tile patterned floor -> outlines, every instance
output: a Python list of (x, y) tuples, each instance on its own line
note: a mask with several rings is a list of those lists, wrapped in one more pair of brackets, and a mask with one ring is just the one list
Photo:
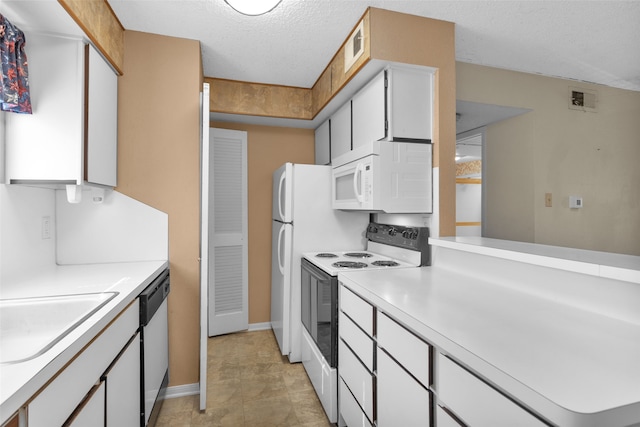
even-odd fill
[(286, 357), (281, 356), (274, 336), (271, 330), (238, 333), (210, 338), (208, 345), (208, 353), (207, 411), (199, 411), (199, 399), (197, 395), (164, 400), (156, 427), (196, 427), (205, 426), (258, 427), (287, 426), (310, 427), (333, 427), (329, 422), (301, 363), (290, 364)]

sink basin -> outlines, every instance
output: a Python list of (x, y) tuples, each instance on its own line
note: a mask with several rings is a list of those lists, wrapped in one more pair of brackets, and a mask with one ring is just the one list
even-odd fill
[(0, 364), (17, 363), (32, 359), (44, 353), (74, 329), (118, 294), (117, 292), (98, 293), (0, 300)]

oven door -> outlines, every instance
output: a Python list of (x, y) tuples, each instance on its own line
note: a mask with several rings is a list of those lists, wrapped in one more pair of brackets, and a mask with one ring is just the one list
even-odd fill
[(301, 264), (301, 321), (327, 362), (332, 367), (337, 367), (337, 346), (338, 288), (337, 277), (330, 275), (303, 258)]

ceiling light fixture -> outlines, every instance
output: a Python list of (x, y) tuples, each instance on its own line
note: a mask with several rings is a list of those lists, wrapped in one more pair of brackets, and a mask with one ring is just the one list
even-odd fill
[(224, 0), (228, 5), (238, 12), (245, 15), (252, 16), (256, 16), (261, 15), (267, 13), (271, 11), (277, 7), (281, 0)]

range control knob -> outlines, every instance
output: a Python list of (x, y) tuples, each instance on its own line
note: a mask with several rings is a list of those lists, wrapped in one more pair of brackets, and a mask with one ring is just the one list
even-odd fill
[(418, 235), (418, 231), (415, 229), (407, 229), (402, 234), (405, 238), (413, 240), (417, 239)]
[(397, 232), (397, 230), (393, 227), (389, 229), (388, 234), (391, 236), (395, 236)]

